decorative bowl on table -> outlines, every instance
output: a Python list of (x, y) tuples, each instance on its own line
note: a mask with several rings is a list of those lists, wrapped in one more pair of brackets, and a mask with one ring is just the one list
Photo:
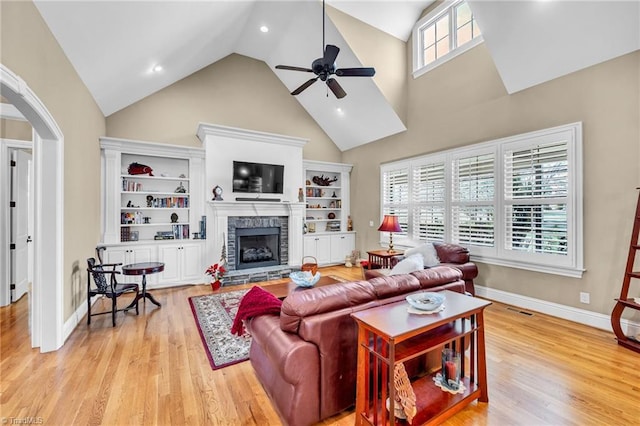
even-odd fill
[(321, 276), (320, 271), (313, 274), (309, 271), (298, 271), (292, 272), (289, 276), (292, 281), (299, 287), (311, 287), (315, 285), (319, 280)]
[(421, 310), (428, 311), (432, 311), (440, 307), (444, 302), (445, 298), (442, 294), (435, 292), (422, 292), (405, 296), (407, 301), (412, 307)]

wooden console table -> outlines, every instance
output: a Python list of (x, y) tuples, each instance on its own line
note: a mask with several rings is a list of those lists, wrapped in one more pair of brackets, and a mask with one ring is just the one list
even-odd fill
[(386, 268), (391, 268), (390, 261), (393, 257), (397, 256), (401, 256), (405, 253), (402, 251), (396, 251), (390, 252), (387, 250), (374, 250), (372, 251), (368, 251), (369, 258), (368, 269), (373, 269), (373, 267)]
[[(452, 394), (437, 387), (433, 379), (436, 373), (428, 374), (411, 382), (416, 396), (417, 413), (413, 420), (414, 425), (425, 424), (432, 425), (439, 424), (476, 399), (482, 402), (488, 402), (484, 333), (483, 310), (492, 302), (446, 290), (441, 293), (446, 297), (444, 310), (435, 314), (421, 315), (408, 313), (409, 304), (405, 301), (356, 312), (351, 314), (358, 324), (358, 358), (356, 412), (356, 425), (393, 425), (397, 422), (394, 414), (395, 394), (393, 375), (395, 365), (446, 347), (463, 353), (469, 359), (461, 364), (461, 381), (467, 389), (460, 394)], [(388, 397), (389, 401), (389, 411), (384, 405)]]

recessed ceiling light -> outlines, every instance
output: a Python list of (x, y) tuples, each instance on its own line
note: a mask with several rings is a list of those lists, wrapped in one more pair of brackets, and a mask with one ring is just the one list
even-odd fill
[(163, 69), (164, 68), (160, 65), (155, 65), (152, 69), (152, 71), (157, 73), (158, 72), (162, 71)]
[(344, 115), (344, 111), (341, 107), (337, 107), (336, 110), (336, 112), (340, 115)]
[(264, 33), (267, 33), (269, 30), (270, 29), (266, 26), (264, 25), (260, 27), (260, 31)]

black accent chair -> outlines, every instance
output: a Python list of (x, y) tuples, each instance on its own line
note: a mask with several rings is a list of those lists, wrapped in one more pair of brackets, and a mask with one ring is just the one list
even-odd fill
[[(133, 307), (130, 305), (122, 309), (117, 309), (117, 298), (126, 293), (134, 293), (136, 296), (139, 291), (139, 287), (137, 283), (118, 283), (115, 276), (121, 273), (114, 269), (121, 264), (97, 264), (95, 258), (87, 258), (88, 267), (87, 272), (88, 309), (87, 320), (90, 325), (92, 316), (111, 313), (114, 328), (116, 324), (116, 312), (127, 311)], [(112, 310), (91, 314), (91, 296), (103, 295), (112, 299)], [(136, 299), (135, 306), (137, 316), (139, 313), (138, 302)], [(91, 287), (91, 277), (92, 277), (96, 287)]]

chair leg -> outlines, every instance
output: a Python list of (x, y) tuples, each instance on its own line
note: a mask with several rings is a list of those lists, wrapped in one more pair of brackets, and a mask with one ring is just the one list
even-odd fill
[[(136, 315), (139, 315), (139, 299), (137, 299), (136, 302)], [(137, 292), (136, 294), (136, 299), (137, 297)]]
[(116, 325), (116, 321), (117, 305), (117, 299), (114, 295), (114, 297), (112, 297), (112, 319), (113, 327), (117, 326)]
[(91, 298), (89, 294), (87, 294), (88, 311), (87, 318), (87, 324), (90, 325), (91, 321)]

